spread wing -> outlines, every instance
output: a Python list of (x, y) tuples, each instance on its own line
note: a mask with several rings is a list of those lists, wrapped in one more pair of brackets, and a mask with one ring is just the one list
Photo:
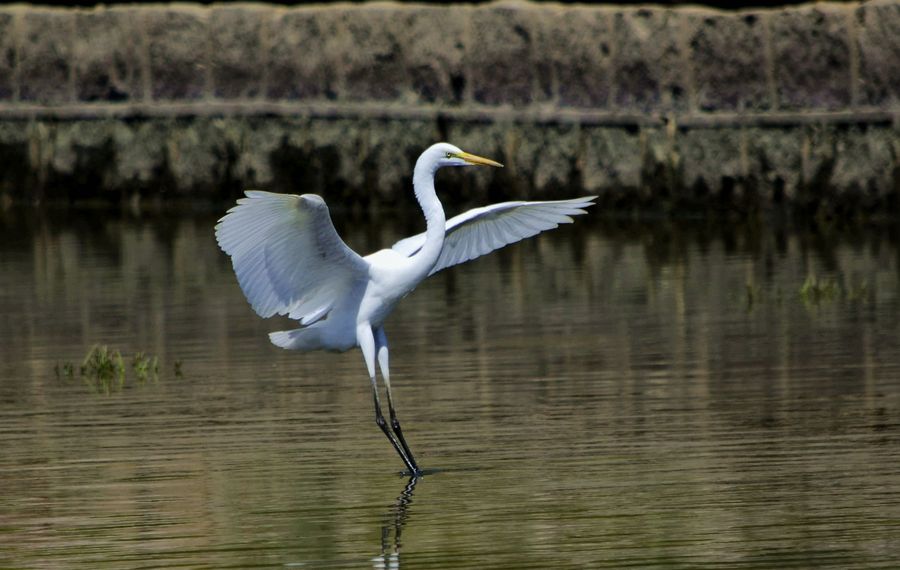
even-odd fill
[(314, 194), (292, 195), (249, 190), (242, 199), (221, 218), (215, 229), (218, 245), (229, 255), (242, 290), (255, 311), (261, 316), (286, 315), (307, 325), (324, 317), (336, 303), (356, 287), (365, 284), (368, 277), (368, 264), (344, 243), (335, 231), (326, 205), (322, 198)]
[[(572, 223), (571, 216), (585, 213), (584, 208), (592, 206), (595, 196), (555, 201), (511, 201), (471, 210), (447, 220), (445, 239), (442, 250), (430, 275), (448, 267), (470, 260), (544, 231), (556, 228), (560, 223)], [(402, 239), (391, 247), (402, 255), (412, 256), (420, 250), (425, 241), (425, 233)]]

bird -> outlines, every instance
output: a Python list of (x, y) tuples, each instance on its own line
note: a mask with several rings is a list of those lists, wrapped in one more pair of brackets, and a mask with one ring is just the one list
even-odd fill
[[(336, 232), (325, 201), (318, 194), (282, 194), (248, 189), (215, 225), (215, 234), (219, 247), (229, 256), (238, 282), (252, 309), (264, 319), (279, 314), (299, 322), (299, 328), (269, 333), (270, 341), (278, 347), (297, 351), (361, 349), (372, 388), (376, 423), (414, 478), (423, 474), (405, 438), (397, 414), (391, 389), (388, 342), (383, 324), (398, 302), (414, 290), (428, 276), (571, 221), (571, 216), (583, 214), (597, 196), (551, 201), (510, 201), (472, 209), (448, 220), (435, 189), (435, 173), (442, 168), (480, 165), (501, 168), (501, 163), (465, 152), (450, 143), (442, 142), (428, 147), (415, 162), (412, 179), (414, 193), (425, 217), (426, 231), (399, 241), (392, 246), (362, 257), (347, 246)], [(389, 421), (383, 415), (376, 373), (376, 360), (380, 370), (388, 405)]]

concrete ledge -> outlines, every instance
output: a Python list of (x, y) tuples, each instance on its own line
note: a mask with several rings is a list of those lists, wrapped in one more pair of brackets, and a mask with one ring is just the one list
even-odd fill
[[(449, 139), (512, 163), (499, 180), (478, 182), (471, 188), (496, 194), (552, 196), (571, 185), (605, 193), (615, 203), (638, 204), (650, 199), (701, 203), (713, 195), (728, 203), (770, 206), (807, 199), (812, 183), (823, 185), (822, 193), (866, 197), (857, 203), (895, 204), (900, 170), (900, 0), (877, 0), (869, 2), (819, 3), (790, 8), (729, 11), (700, 8), (577, 6), (515, 2), (451, 6), (379, 3), (286, 7), (262, 4), (171, 4), (65, 9), (0, 5), (0, 186), (13, 199), (151, 194), (155, 191), (229, 196), (250, 185), (296, 191), (306, 181), (324, 181), (351, 202), (366, 189), (369, 201), (402, 202), (413, 155), (436, 139)], [(326, 165), (321, 172), (290, 165), (293, 160)], [(406, 161), (379, 160), (390, 149)]]
[(445, 7), (395, 3), (339, 4), (290, 8), (261, 4), (211, 5), (181, 4), (81, 9), (47, 9), (22, 5), (0, 6), (0, 97), (0, 116), (15, 114), (18, 105), (42, 104), (49, 113), (84, 103), (242, 102), (241, 113), (268, 113), (275, 102), (347, 104), (366, 102), (463, 108), (475, 105), (564, 112), (569, 108), (601, 110), (611, 113), (653, 113), (674, 116), (731, 111), (853, 111), (862, 106), (900, 113), (900, 1), (885, 0), (861, 3), (817, 4), (790, 8), (731, 11), (697, 8), (569, 6), (513, 2)]

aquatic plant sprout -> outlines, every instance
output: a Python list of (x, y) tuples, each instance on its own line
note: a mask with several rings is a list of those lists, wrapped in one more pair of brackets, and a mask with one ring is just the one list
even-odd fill
[[(125, 387), (127, 378), (125, 359), (120, 351), (100, 344), (92, 346), (81, 363), (77, 368), (77, 375), (82, 378), (85, 384), (99, 392), (109, 394), (114, 390), (120, 390)], [(143, 383), (149, 380), (154, 382), (159, 379), (160, 364), (159, 357), (139, 351), (132, 356), (130, 367), (137, 382)], [(68, 361), (54, 365), (54, 371), (57, 378), (70, 380), (76, 378), (76, 367), (74, 363)], [(176, 360), (174, 366), (176, 378), (183, 377), (182, 364), (181, 360)]]
[[(508, 202), (477, 208), (447, 220), (435, 190), (434, 175), (441, 167), (479, 165), (502, 167), (501, 163), (464, 152), (452, 144), (438, 143), (425, 150), (414, 165), (413, 190), (426, 218), (426, 232), (398, 241), (393, 247), (362, 257), (350, 249), (336, 233), (324, 200), (315, 194), (289, 195), (250, 191), (219, 222), (215, 229), (218, 245), (230, 256), (239, 284), (254, 310), (261, 316), (285, 315), (299, 321), (300, 328), (270, 333), (270, 340), (281, 348), (304, 351), (321, 349), (344, 351), (358, 346), (362, 349), (373, 391), (376, 422), (414, 477), (422, 473), (404, 437), (391, 394), (387, 339), (383, 324), (393, 308), (425, 278), (441, 270), (475, 258), (515, 242), (572, 221), (571, 216), (585, 213), (595, 196), (557, 201)], [(376, 377), (376, 357), (380, 368), (388, 402), (390, 425), (383, 416)]]

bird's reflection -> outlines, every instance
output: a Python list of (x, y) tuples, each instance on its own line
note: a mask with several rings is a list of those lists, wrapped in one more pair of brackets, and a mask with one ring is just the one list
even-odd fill
[(401, 536), (404, 525), (405, 526), (409, 508), (412, 503), (414, 490), (419, 478), (413, 475), (409, 480), (391, 508), (385, 515), (381, 531), (381, 555), (373, 559), (373, 567), (377, 569), (400, 569)]

